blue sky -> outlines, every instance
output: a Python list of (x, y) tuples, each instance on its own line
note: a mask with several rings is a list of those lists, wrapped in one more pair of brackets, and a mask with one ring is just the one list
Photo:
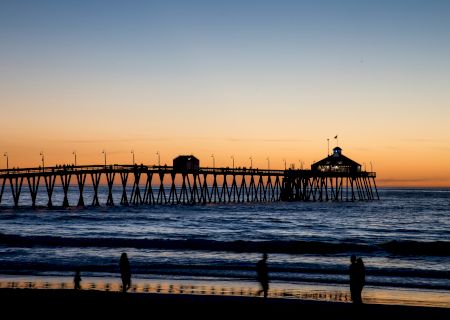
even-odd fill
[[(4, 115), (0, 121), (7, 133), (0, 142), (7, 149), (26, 155), (25, 149), (44, 148), (58, 156), (54, 132), (58, 131), (61, 141), (92, 141), (92, 149), (86, 148), (86, 158), (91, 160), (95, 148), (101, 149), (105, 141), (159, 141), (167, 139), (173, 142), (163, 144), (156, 142), (138, 145), (143, 148), (167, 150), (168, 157), (187, 151), (206, 155), (224, 150), (224, 160), (232, 152), (252, 152), (264, 160), (268, 147), (279, 157), (295, 158), (299, 148), (314, 158), (327, 138), (339, 133), (343, 140), (361, 158), (371, 158), (388, 166), (393, 149), (399, 158), (420, 148), (436, 153), (434, 166), (441, 167), (450, 159), (450, 93), (450, 1), (0, 1), (0, 110)], [(109, 148), (125, 155), (124, 146), (110, 144)], [(269, 147), (265, 141), (286, 141)], [(398, 168), (386, 168), (388, 173)]]

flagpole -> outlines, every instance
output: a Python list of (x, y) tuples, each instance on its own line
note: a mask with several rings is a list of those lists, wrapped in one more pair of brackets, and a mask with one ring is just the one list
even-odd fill
[(330, 154), (329, 149), (329, 138), (327, 138), (327, 146), (328, 144), (327, 151), (327, 156), (331, 155)]

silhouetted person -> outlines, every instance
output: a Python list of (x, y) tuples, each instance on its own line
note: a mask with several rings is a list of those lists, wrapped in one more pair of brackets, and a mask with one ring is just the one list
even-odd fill
[(131, 286), (131, 271), (129, 261), (126, 253), (122, 253), (119, 264), (122, 282), (122, 288), (123, 292), (126, 292)]
[(78, 268), (75, 273), (73, 281), (74, 283), (74, 289), (76, 290), (80, 290), (81, 288), (80, 282), (81, 282), (80, 270)]
[(359, 292), (358, 285), (358, 273), (356, 261), (356, 257), (355, 255), (351, 255), (350, 261), (351, 261), (349, 268), (350, 288), (351, 298), (354, 303), (358, 303), (360, 299), (358, 299), (358, 290)]
[(357, 274), (356, 272), (357, 280), (357, 293), (358, 303), (362, 303), (362, 291), (365, 284), (365, 267), (362, 258), (358, 258), (356, 261), (356, 266)]
[(363, 288), (365, 284), (365, 267), (362, 258), (356, 259), (356, 255), (351, 255), (351, 264), (349, 268), (350, 286), (351, 296), (353, 303), (358, 304), (362, 304), (362, 298), (361, 296)]
[(263, 259), (262, 259), (258, 261), (256, 266), (257, 272), (257, 279), (260, 283), (262, 289), (258, 291), (258, 295), (259, 295), (264, 292), (264, 298), (267, 298), (269, 287), (269, 280), (268, 271), (267, 260), (268, 256), (267, 253), (263, 253)]

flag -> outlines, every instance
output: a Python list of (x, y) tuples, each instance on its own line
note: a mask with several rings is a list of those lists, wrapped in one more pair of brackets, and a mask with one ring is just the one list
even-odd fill
[(335, 139), (339, 138), (338, 137), (337, 134), (334, 138)]

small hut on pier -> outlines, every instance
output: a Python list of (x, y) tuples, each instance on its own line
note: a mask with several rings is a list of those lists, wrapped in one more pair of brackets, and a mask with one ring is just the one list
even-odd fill
[(179, 171), (186, 171), (199, 170), (200, 166), (199, 163), (199, 159), (192, 155), (181, 155), (179, 156), (173, 160), (173, 166), (174, 170)]
[(352, 173), (361, 172), (361, 165), (347, 157), (342, 154), (342, 149), (339, 147), (335, 147), (333, 150), (333, 154), (311, 165), (311, 170), (317, 172), (345, 172)]

